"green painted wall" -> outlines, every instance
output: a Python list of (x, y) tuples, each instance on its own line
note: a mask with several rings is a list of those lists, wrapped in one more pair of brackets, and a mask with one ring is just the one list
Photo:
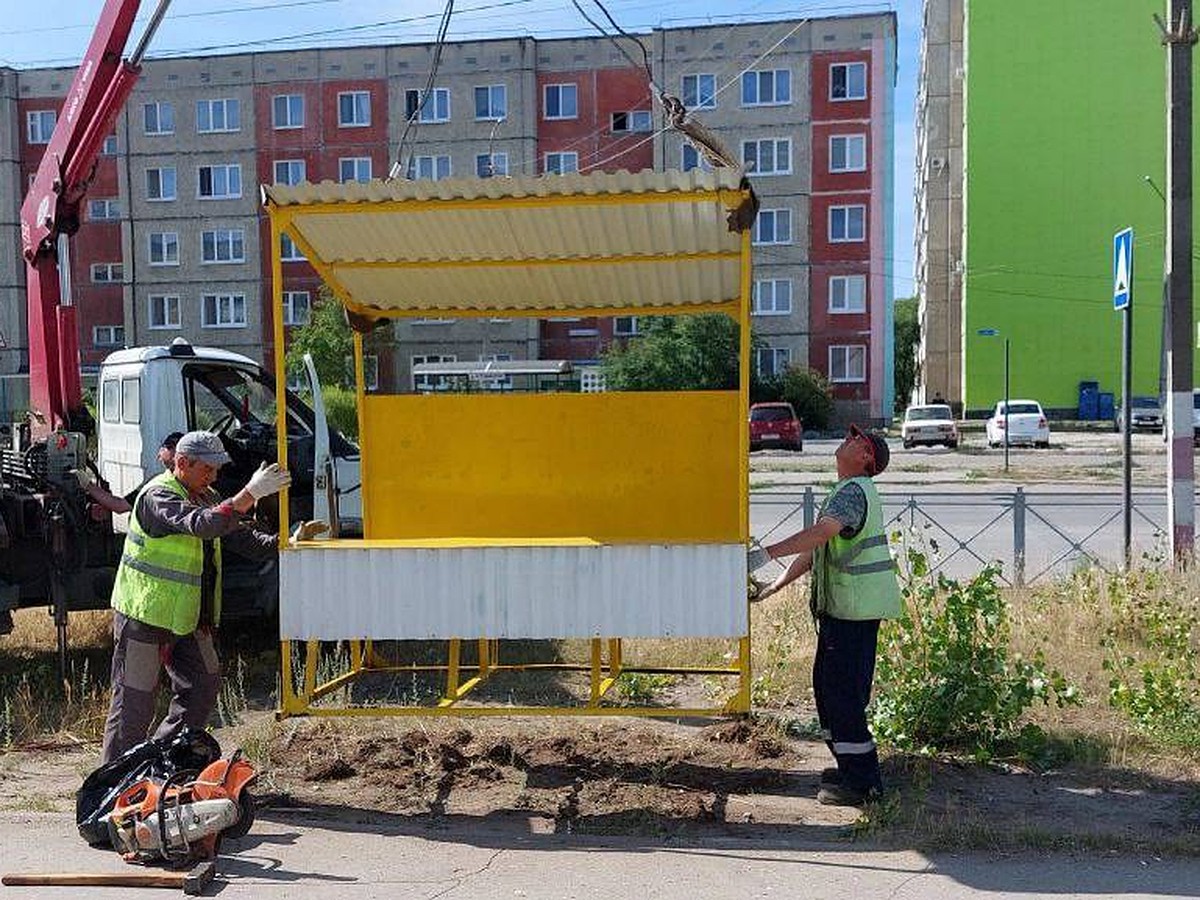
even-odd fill
[(1048, 408), (1075, 408), (1080, 380), (1100, 381), (1101, 390), (1120, 394), (1121, 321), (1112, 308), (1111, 235), (1124, 226), (1135, 227), (1134, 393), (1158, 394), (1162, 306), (1163, 202), (1142, 177), (1148, 174), (1165, 193), (1165, 52), (1151, 14), (1164, 12), (1163, 0), (967, 0), (965, 143), (965, 405), (973, 411), (989, 407), (1003, 394), (1003, 340), (976, 335), (979, 329), (994, 328), (1011, 339), (1011, 396), (1035, 398)]

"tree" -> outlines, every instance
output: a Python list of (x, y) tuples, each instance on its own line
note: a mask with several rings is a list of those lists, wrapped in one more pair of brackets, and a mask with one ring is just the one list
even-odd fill
[(782, 399), (790, 403), (802, 421), (806, 429), (823, 430), (828, 427), (834, 411), (834, 403), (830, 387), (826, 379), (817, 371), (811, 368), (789, 367), (784, 373), (780, 381)]
[(323, 386), (347, 386), (350, 382), (347, 360), (353, 357), (353, 343), (352, 334), (341, 305), (325, 286), (320, 287), (317, 299), (311, 309), (309, 322), (293, 332), (291, 344), (287, 350), (286, 362), (289, 373), (303, 371), (303, 358), (306, 353), (311, 354), (320, 381)]
[(895, 356), (894, 363), (895, 409), (897, 413), (902, 413), (909, 403), (918, 378), (916, 359), (916, 352), (920, 339), (920, 332), (918, 318), (918, 297), (894, 300), (894, 338)]
[(614, 346), (604, 355), (602, 366), (608, 389), (624, 391), (694, 390), (735, 390), (738, 385), (739, 334), (737, 322), (723, 314), (707, 314), (695, 316), (663, 317), (638, 317), (640, 337), (623, 346)]

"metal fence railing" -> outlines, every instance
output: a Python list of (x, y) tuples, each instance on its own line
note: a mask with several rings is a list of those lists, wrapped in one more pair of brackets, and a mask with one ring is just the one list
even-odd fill
[[(931, 568), (956, 577), (972, 574), (985, 564), (999, 561), (1004, 582), (1017, 586), (1032, 584), (1088, 565), (1115, 571), (1123, 562), (1122, 501), (1120, 492), (1016, 490), (1003, 492), (880, 492), (889, 531), (901, 530), (933, 551), (929, 554)], [(795, 491), (754, 492), (751, 496), (752, 531), (760, 540), (769, 541), (814, 523), (823, 495), (810, 487)], [(1165, 554), (1166, 493), (1146, 491), (1133, 494), (1133, 558), (1161, 559)]]

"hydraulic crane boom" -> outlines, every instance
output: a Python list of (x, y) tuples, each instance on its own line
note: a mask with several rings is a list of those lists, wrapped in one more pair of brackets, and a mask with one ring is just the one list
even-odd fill
[(91, 423), (82, 402), (78, 339), (73, 306), (63, 303), (58, 270), (60, 242), (77, 232), (81, 218), (80, 211), (103, 145), (138, 78), (145, 49), (169, 7), (170, 0), (160, 0), (140, 44), (127, 61), (122, 57), (142, 0), (107, 0), (90, 44), (76, 74), (21, 211), (22, 250), (26, 261), (31, 409), (35, 412), (33, 431), (39, 438), (60, 427), (70, 430), (87, 430)]

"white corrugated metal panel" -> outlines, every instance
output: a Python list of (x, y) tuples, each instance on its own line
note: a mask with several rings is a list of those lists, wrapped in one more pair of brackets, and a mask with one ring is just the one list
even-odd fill
[[(508, 311), (559, 309), (566, 310), (637, 306), (654, 307), (726, 302), (739, 297), (740, 271), (737, 261), (708, 260), (697, 262), (641, 263), (616, 265), (596, 264), (583, 267), (482, 267), (418, 270), (334, 268), (335, 276), (362, 307), (402, 308), (424, 312), (447, 312), (465, 308)], [(396, 302), (398, 290), (403, 290), (403, 303)]]
[[(275, 186), (264, 188), (270, 206), (286, 209), (292, 231), (311, 255), (359, 306), (388, 310), (535, 310), (708, 304), (739, 299), (741, 234), (729, 227), (729, 213), (746, 201), (738, 173), (723, 170), (711, 173), (691, 172), (600, 173), (562, 176)], [(721, 258), (687, 259), (704, 253)]]
[(282, 639), (374, 639), (664, 637), (739, 637), (749, 633), (744, 545), (693, 545), (551, 546), (432, 548), (392, 547), (350, 548), (328, 545), (281, 552), (280, 626)]

